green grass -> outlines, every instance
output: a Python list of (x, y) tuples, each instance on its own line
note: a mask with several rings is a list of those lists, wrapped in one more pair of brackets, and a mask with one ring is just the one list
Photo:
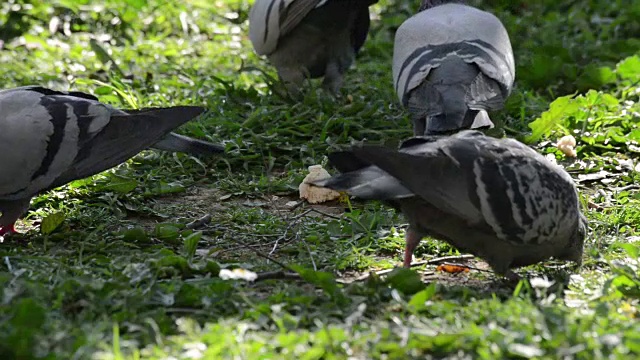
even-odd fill
[[(209, 159), (147, 151), (115, 169), (36, 197), (20, 228), (26, 233), (0, 243), (0, 358), (97, 359), (236, 358), (330, 359), (483, 358), (632, 358), (640, 355), (640, 272), (639, 268), (640, 178), (638, 171), (640, 103), (640, 8), (635, 1), (473, 1), (475, 5), (495, 12), (511, 33), (517, 66), (517, 86), (504, 110), (494, 115), (510, 136), (531, 142), (539, 151), (557, 158), (578, 182), (591, 226), (582, 269), (550, 262), (519, 271), (528, 278), (547, 277), (553, 284), (523, 281), (514, 290), (479, 269), (458, 276), (436, 272), (434, 265), (422, 266), (419, 272), (405, 271), (353, 281), (367, 272), (393, 268), (400, 263), (405, 222), (399, 214), (376, 203), (327, 204), (312, 211), (304, 204), (292, 210), (286, 204), (297, 199), (297, 187), (310, 165), (324, 163), (327, 152), (361, 139), (393, 146), (411, 134), (410, 124), (392, 89), (391, 63), (394, 29), (418, 7), (403, 1), (382, 0), (374, 7), (371, 34), (338, 100), (325, 95), (314, 81), (300, 103), (273, 94), (275, 71), (254, 53), (246, 35), (249, 1), (201, 1), (123, 0), (30, 2), (15, 0), (0, 4), (0, 76), (3, 88), (32, 84), (87, 91), (119, 107), (205, 104), (210, 112), (179, 132), (226, 144), (225, 157)], [(281, 279), (250, 282), (220, 279), (220, 269), (244, 268), (258, 273), (282, 270), (281, 264), (297, 271), (304, 280)], [(459, 254), (445, 243), (424, 240), (415, 253), (420, 260)], [(553, 145), (556, 139), (571, 132), (578, 140), (578, 160), (566, 159)], [(209, 213), (212, 224), (195, 232), (184, 225)]]

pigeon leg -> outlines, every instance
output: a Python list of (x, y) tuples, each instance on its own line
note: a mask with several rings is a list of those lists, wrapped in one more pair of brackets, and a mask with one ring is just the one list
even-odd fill
[(17, 233), (14, 226), (16, 224), (9, 224), (5, 226), (0, 226), (0, 237), (2, 237), (6, 235), (11, 235), (9, 234)]
[(30, 198), (26, 199), (10, 201), (0, 201), (0, 212), (2, 212), (2, 216), (0, 216), (0, 237), (10, 234), (17, 233), (14, 226), (16, 221), (26, 212), (29, 206), (30, 202)]
[(422, 237), (419, 233), (411, 229), (407, 229), (405, 237), (406, 243), (403, 266), (406, 268), (410, 268), (414, 251), (420, 241)]

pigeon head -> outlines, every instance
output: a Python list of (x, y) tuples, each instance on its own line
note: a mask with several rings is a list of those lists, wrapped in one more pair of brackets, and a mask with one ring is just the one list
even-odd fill
[(588, 227), (588, 223), (586, 217), (581, 213), (579, 213), (580, 216), (578, 221), (579, 223), (575, 233), (574, 233), (566, 247), (563, 253), (558, 256), (559, 260), (573, 261), (580, 265), (582, 264), (582, 260), (584, 240), (586, 238)]

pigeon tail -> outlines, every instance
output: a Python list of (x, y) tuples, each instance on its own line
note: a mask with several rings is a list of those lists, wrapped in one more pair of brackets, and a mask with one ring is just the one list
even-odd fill
[(153, 148), (164, 151), (179, 152), (186, 153), (192, 155), (199, 155), (203, 156), (214, 155), (224, 153), (225, 149), (222, 145), (192, 138), (174, 133), (171, 133), (153, 145)]
[(141, 151), (152, 146), (176, 128), (201, 114), (205, 109), (201, 107), (189, 106), (175, 106), (177, 107), (149, 109), (138, 111), (123, 115), (113, 115), (107, 125), (89, 141), (84, 144), (78, 151), (78, 155), (67, 171), (62, 174), (45, 190), (49, 190), (65, 184), (71, 181), (87, 177), (116, 166), (134, 156)]
[(470, 127), (470, 129), (489, 129), (494, 127), (494, 125), (486, 111), (482, 110), (480, 110), (477, 114), (473, 122)]
[(414, 194), (404, 187), (394, 178), (377, 167), (371, 165), (365, 161), (357, 157), (353, 152), (336, 152), (329, 155), (330, 163), (342, 173), (327, 179), (311, 182), (312, 185), (327, 188), (338, 191), (344, 191), (352, 195), (362, 199), (370, 199), (387, 200), (404, 198), (414, 196)]

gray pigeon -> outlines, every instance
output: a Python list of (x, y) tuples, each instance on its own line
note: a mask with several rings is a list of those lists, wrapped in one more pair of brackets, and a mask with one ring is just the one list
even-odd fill
[(0, 90), (0, 181), (0, 236), (14, 231), (14, 223), (28, 209), (31, 198), (39, 193), (58, 187), (72, 181), (90, 176), (120, 164), (148, 147), (155, 147), (162, 150), (179, 151), (195, 154), (213, 154), (225, 151), (221, 146), (171, 133), (172, 130), (200, 115), (206, 109), (199, 107), (187, 106), (129, 111), (122, 111), (101, 103), (93, 96), (79, 92), (64, 93), (36, 86)]
[(501, 110), (512, 89), (515, 76), (515, 67), (512, 49), (508, 34), (500, 20), (492, 14), (472, 7), (450, 1), (424, 0), (419, 12), (404, 22), (398, 29), (395, 36), (393, 60), (393, 76), (395, 89), (400, 100), (410, 113), (415, 136), (443, 133), (450, 133), (465, 129), (489, 128), (494, 126), (486, 111)]
[(297, 93), (306, 78), (315, 78), (324, 77), (323, 87), (335, 94), (339, 91), (343, 81), (343, 75), (348, 70), (366, 39), (370, 24), (368, 7), (379, 0), (256, 0), (249, 14), (249, 36), (257, 54), (266, 56), (277, 69), (280, 78), (291, 92)]
[(460, 250), (483, 258), (498, 274), (517, 278), (510, 268), (534, 264), (552, 257), (563, 260), (571, 260), (580, 264), (588, 223), (581, 211), (576, 188), (570, 176), (561, 168), (523, 144), (513, 139), (495, 139), (473, 130), (464, 130), (454, 135), (417, 137), (405, 141), (397, 151), (378, 146), (363, 146), (329, 155), (330, 162), (342, 173), (328, 179), (314, 182), (313, 185), (346, 192), (359, 198), (383, 200), (402, 212), (409, 221), (409, 228), (406, 233), (405, 268), (410, 266), (414, 249), (423, 237), (429, 236), (446, 241)]

